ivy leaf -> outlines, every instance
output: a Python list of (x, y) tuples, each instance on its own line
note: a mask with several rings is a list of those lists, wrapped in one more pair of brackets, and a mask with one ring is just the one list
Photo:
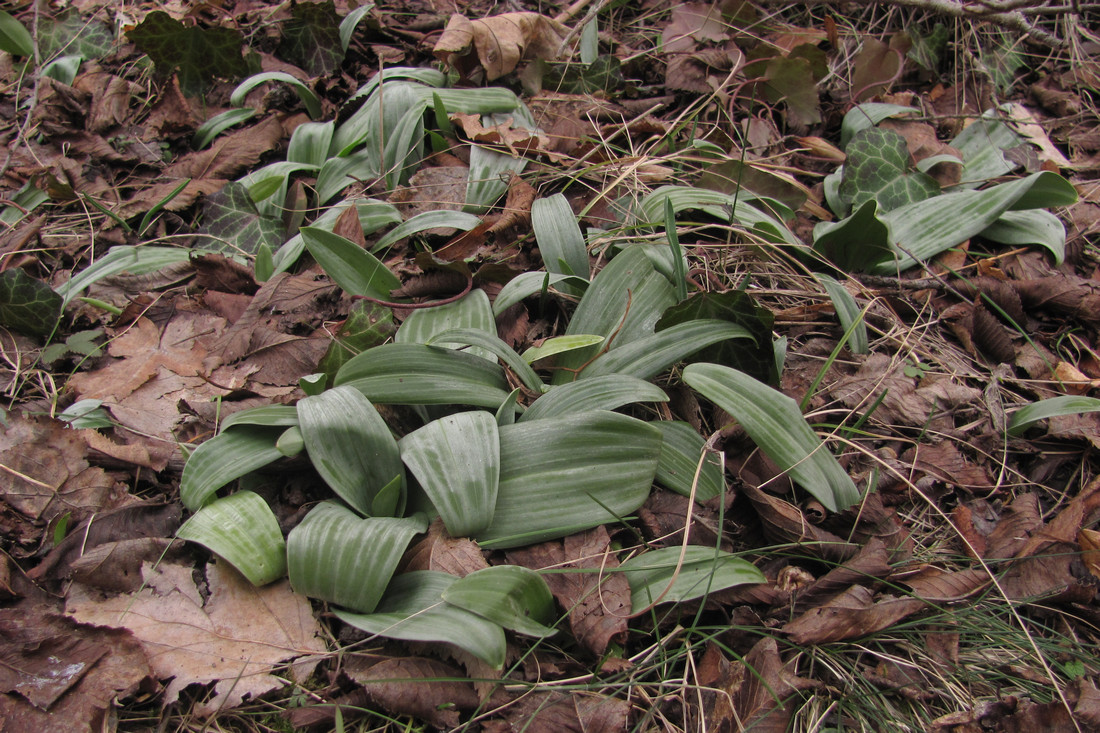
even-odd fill
[(40, 54), (44, 60), (56, 54), (77, 55), (87, 59), (96, 59), (104, 57), (112, 50), (113, 36), (106, 24), (94, 18), (84, 19), (75, 8), (71, 7), (59, 13), (55, 19), (51, 20), (43, 18), (39, 22), (37, 35)]
[(353, 305), (344, 323), (338, 330), (334, 341), (319, 364), (318, 369), (331, 377), (335, 375), (339, 368), (357, 354), (391, 340), (396, 332), (392, 309), (364, 300), (356, 300)]
[(917, 171), (911, 171), (909, 165), (910, 155), (904, 138), (894, 131), (872, 127), (861, 131), (853, 137), (847, 148), (847, 159), (839, 189), (840, 197), (855, 208), (871, 199), (875, 199), (883, 211), (887, 211), (939, 195), (940, 187), (931, 176)]
[(200, 95), (215, 77), (237, 79), (248, 72), (247, 64), (241, 54), (244, 40), (238, 31), (227, 28), (213, 28), (187, 27), (163, 11), (152, 11), (143, 22), (126, 33), (128, 39), (152, 60), (158, 73), (166, 75), (178, 70), (181, 91), (188, 96)]
[(338, 70), (344, 58), (339, 29), (341, 17), (336, 13), (334, 3), (330, 0), (322, 3), (299, 3), (293, 6), (291, 18), (284, 23), (278, 51), (279, 56), (301, 67), (313, 76), (328, 76)]
[(211, 237), (205, 245), (216, 251), (235, 251), (255, 255), (261, 244), (267, 244), (273, 251), (283, 243), (283, 225), (279, 220), (262, 216), (258, 212), (249, 194), (247, 187), (237, 181), (225, 184), (222, 190), (208, 197), (203, 207), (205, 224), (202, 230)]
[(29, 275), (21, 269), (15, 268), (0, 273), (0, 325), (32, 335), (47, 335), (55, 328), (62, 311), (62, 297), (43, 282)]

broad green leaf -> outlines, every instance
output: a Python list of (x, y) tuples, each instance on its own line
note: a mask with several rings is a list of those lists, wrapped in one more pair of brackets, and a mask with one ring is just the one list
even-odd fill
[(233, 426), (253, 425), (271, 427), (293, 427), (299, 424), (296, 406), (289, 405), (265, 405), (258, 407), (242, 410), (231, 414), (222, 421), (220, 428), (222, 432)]
[(548, 272), (566, 275), (574, 275), (584, 278), (589, 277), (589, 263), (585, 241), (578, 224), (577, 219), (564, 195), (559, 193), (547, 198), (536, 199), (531, 208), (531, 222), (541, 256)]
[(765, 576), (752, 564), (727, 552), (702, 546), (688, 546), (681, 564), (680, 559), (682, 547), (670, 547), (646, 552), (624, 561), (618, 569), (625, 574), (631, 589), (632, 613), (638, 613), (655, 603), (683, 602), (738, 585), (767, 582)]
[(185, 507), (192, 511), (196, 511), (210, 501), (216, 491), (230, 482), (284, 457), (276, 446), (276, 441), (283, 431), (279, 429), (253, 426), (242, 426), (232, 430), (224, 431), (200, 445), (188, 459), (183, 469), (180, 485), (180, 498)]
[(814, 275), (826, 290), (833, 304), (842, 328), (846, 333), (851, 329), (848, 344), (851, 351), (856, 354), (867, 354), (869, 349), (866, 326), (862, 319), (861, 310), (854, 298), (837, 280), (824, 273), (818, 273)]
[(77, 8), (70, 6), (56, 14), (52, 20), (44, 16), (39, 18), (36, 36), (39, 54), (43, 60), (58, 55), (76, 55), (86, 59), (100, 59), (111, 52), (114, 40), (113, 33), (106, 23), (94, 17), (84, 17)]
[[(399, 328), (395, 337), (397, 343), (414, 343), (427, 344), (440, 334), (457, 329), (475, 329), (495, 337), (496, 327), (491, 306), (485, 292), (478, 287), (457, 301), (411, 312)], [(496, 357), (491, 349), (480, 347), (467, 350), (467, 353), (479, 356), (495, 363)], [(458, 348), (452, 344), (447, 348)]]
[(393, 339), (396, 329), (391, 308), (364, 300), (357, 300), (353, 303), (346, 319), (336, 332), (335, 339), (317, 367), (332, 379), (342, 366), (356, 355)]
[(64, 299), (44, 282), (27, 274), (23, 269), (15, 267), (0, 272), (0, 326), (13, 329), (32, 336), (45, 336), (50, 334), (57, 325), (63, 309)]
[(1046, 248), (1054, 257), (1055, 264), (1060, 265), (1064, 261), (1066, 232), (1063, 224), (1054, 214), (1042, 209), (1004, 212), (998, 219), (980, 233), (981, 237), (1002, 244), (1013, 246), (1031, 246), (1038, 245)]
[(965, 128), (950, 144), (963, 155), (964, 163), (960, 187), (973, 188), (990, 179), (1001, 177), (1020, 167), (1019, 163), (1008, 159), (1004, 154), (1007, 150), (1023, 145), (1025, 141), (1000, 117), (1001, 112), (997, 110), (989, 110)]
[(311, 122), (298, 125), (292, 133), (287, 152), (287, 161), (297, 162), (319, 167), (328, 159), (328, 152), (336, 124), (332, 121), (325, 122)]
[(256, 110), (252, 108), (233, 108), (207, 119), (196, 131), (192, 139), (192, 145), (196, 150), (201, 150), (211, 143), (216, 137), (229, 128), (246, 121), (255, 116)]
[(501, 289), (493, 303), (494, 313), (498, 316), (510, 307), (525, 299), (559, 283), (564, 283), (582, 293), (589, 282), (578, 277), (535, 271), (522, 273), (513, 278)]
[(549, 540), (606, 523), (616, 523), (642, 505), (647, 497), (656, 471), (661, 439), (659, 431), (647, 423), (616, 413), (599, 411), (520, 423), (500, 428), (501, 454), (500, 486), (493, 524), (474, 538), (484, 546), (507, 548)]
[(483, 213), (490, 208), (507, 192), (509, 173), (521, 174), (527, 163), (527, 158), (516, 157), (481, 146), (476, 145), (471, 148), (468, 183), (463, 211), (476, 214)]
[(71, 86), (74, 82), (80, 66), (83, 61), (83, 57), (78, 55), (68, 55), (55, 58), (43, 67), (41, 72), (43, 76), (56, 80)]
[(116, 423), (102, 406), (102, 401), (95, 399), (84, 399), (76, 402), (57, 415), (57, 419), (70, 425), (75, 429), (95, 429), (116, 427)]
[(662, 434), (662, 445), (656, 475), (658, 483), (684, 496), (690, 496), (700, 457), (706, 452), (706, 455), (696, 488), (696, 501), (703, 502), (721, 494), (725, 487), (723, 466), (719, 460), (717, 454), (706, 451), (706, 441), (686, 422), (664, 420), (651, 422)]
[(9, 193), (7, 197), (10, 204), (0, 210), (0, 223), (13, 228), (19, 222), (33, 211), (40, 205), (50, 200), (49, 194), (35, 186), (36, 177), (32, 176), (19, 190), (13, 194)]
[(282, 24), (280, 41), (277, 50), (279, 57), (289, 61), (308, 72), (311, 77), (331, 76), (339, 69), (344, 57), (345, 46), (341, 42), (340, 19), (331, 0), (322, 2), (306, 2), (292, 4), (290, 8), (291, 17)]
[(393, 578), (375, 614), (357, 614), (335, 609), (334, 614), (345, 623), (372, 634), (407, 641), (450, 644), (481, 659), (496, 669), (500, 669), (505, 662), (506, 642), (502, 627), (483, 617), (442, 601), (442, 593), (459, 579), (450, 574), (434, 571), (414, 571)]
[(555, 386), (532, 403), (520, 418), (520, 422), (562, 416), (576, 413), (597, 410), (613, 410), (625, 405), (641, 402), (668, 402), (668, 397), (661, 389), (646, 381), (634, 377), (618, 374), (610, 374)]
[[(872, 199), (867, 201), (842, 221), (827, 226), (817, 225), (814, 231), (814, 248), (843, 271), (852, 272), (867, 270), (886, 262), (894, 262), (895, 255), (890, 246), (891, 239), (889, 225), (880, 217), (877, 202)], [(858, 230), (859, 236), (854, 235)]]
[(910, 155), (905, 139), (895, 131), (872, 127), (856, 133), (847, 147), (847, 158), (839, 191), (841, 198), (849, 207), (858, 206), (870, 199), (875, 199), (883, 210), (890, 210), (938, 195), (941, 191), (938, 183), (930, 176), (910, 168)]
[(34, 55), (34, 42), (30, 34), (22, 23), (5, 11), (0, 11), (0, 50), (19, 56), (30, 57)]
[[(665, 200), (670, 200), (676, 213), (686, 210), (698, 210), (722, 221), (739, 223), (751, 229), (769, 241), (796, 244), (801, 243), (780, 220), (750, 204), (757, 198), (742, 191), (731, 195), (708, 189), (669, 185), (660, 187), (642, 199), (639, 212), (640, 222), (654, 226), (663, 224)], [(770, 206), (783, 210), (788, 209), (777, 201), (769, 200)]]
[(745, 328), (724, 320), (707, 320), (690, 321), (672, 326), (653, 334), (636, 339), (599, 356), (578, 375), (581, 380), (611, 374), (631, 376), (644, 380), (652, 378), (679, 362), (704, 348), (728, 339), (754, 339)]
[(350, 510), (333, 502), (323, 502), (310, 511), (304, 520), (289, 533), (287, 540), (287, 562), (289, 579), (294, 590), (305, 595), (363, 613), (370, 613), (375, 609), (412, 537), (427, 530), (423, 518), (359, 517)]
[(320, 204), (325, 204), (350, 185), (357, 181), (377, 179), (382, 175), (381, 163), (379, 151), (371, 147), (344, 156), (330, 157), (321, 167), (318, 173), (315, 188), (317, 200)]
[(192, 250), (175, 247), (137, 246), (120, 246), (111, 248), (106, 255), (87, 267), (57, 288), (57, 292), (62, 295), (64, 307), (92, 284), (104, 278), (124, 272), (135, 274), (147, 274), (181, 262), (187, 262), (192, 255), (204, 253), (208, 250)]
[(326, 483), (346, 502), (363, 515), (393, 516), (399, 508), (396, 503), (392, 506), (374, 507), (374, 498), (393, 478), (404, 474), (399, 448), (386, 423), (368, 399), (360, 392), (348, 385), (334, 388), (316, 396), (303, 398), (297, 406), (300, 427), (311, 462)]
[(874, 127), (885, 119), (919, 114), (921, 110), (911, 107), (893, 104), (877, 103), (863, 103), (854, 107), (846, 113), (841, 126), (841, 148), (845, 149), (849, 143), (858, 132)]
[(424, 146), (425, 136), (424, 117), (426, 106), (418, 106), (408, 110), (385, 139), (382, 160), (382, 172), (388, 188), (392, 190), (403, 184), (407, 183), (413, 172), (424, 158)]
[(685, 382), (738, 421), (763, 452), (830, 511), (839, 511), (859, 501), (860, 492), (833, 455), (828, 451), (803, 417), (794, 400), (741, 372), (716, 364), (692, 364), (684, 369), (683, 378)]
[(449, 533), (454, 537), (471, 536), (485, 529), (492, 522), (498, 492), (500, 468), (500, 448), (497, 423), (492, 413), (482, 411), (456, 413), (436, 420), (403, 437), (398, 444), (402, 459), (429, 497), (442, 518)]
[(210, 251), (255, 255), (260, 245), (265, 244), (273, 249), (283, 242), (283, 226), (280, 220), (262, 216), (258, 211), (245, 185), (237, 182), (229, 182), (219, 191), (205, 198), (203, 209), (203, 226), (201, 231), (210, 236), (198, 238)]
[(456, 344), (469, 345), (483, 351), (487, 351), (507, 365), (528, 390), (538, 393), (544, 392), (547, 388), (530, 365), (504, 342), (494, 334), (476, 329), (466, 328), (448, 330), (431, 338), (430, 343), (434, 345)]
[[(311, 228), (332, 231), (340, 217), (349, 206), (355, 205), (364, 234), (369, 234), (387, 226), (400, 223), (402, 219), (400, 212), (391, 204), (374, 199), (362, 199), (356, 201), (348, 200), (329, 207), (311, 224)], [(299, 233), (288, 240), (275, 252), (274, 273), (286, 271), (298, 258), (305, 249), (303, 236)]]
[(655, 270), (644, 250), (637, 247), (628, 247), (614, 257), (592, 281), (580, 302), (566, 330), (566, 335), (599, 335), (606, 339), (603, 344), (563, 354), (557, 365), (561, 370), (554, 376), (554, 382), (560, 384), (574, 379), (576, 370), (581, 369), (603, 349), (617, 347), (653, 333), (655, 324), (663, 312), (675, 302), (675, 292), (668, 280)]
[(353, 386), (374, 402), (381, 404), (408, 404), (417, 405), (446, 404), (470, 405), (495, 409), (507, 399), (511, 391), (502, 368), (486, 359), (448, 349), (417, 344), (387, 344), (366, 351), (347, 362), (336, 375), (335, 384)]
[(178, 529), (177, 536), (204, 546), (232, 565), (254, 585), (261, 586), (282, 578), (286, 573), (286, 546), (276, 517), (264, 499), (251, 491), (241, 491), (229, 496), (217, 499), (201, 508)]
[(462, 212), (446, 210), (436, 210), (424, 212), (412, 217), (389, 232), (372, 246), (372, 251), (377, 251), (385, 248), (405, 238), (424, 231), (438, 227), (447, 227), (467, 231), (481, 224), (480, 217)]
[(322, 116), (321, 104), (320, 100), (314, 92), (301, 81), (285, 72), (273, 71), (255, 74), (242, 81), (233, 91), (230, 97), (230, 103), (235, 106), (244, 106), (245, 96), (259, 85), (269, 82), (278, 82), (285, 83), (292, 87), (299, 97), (311, 118), (316, 120)]
[(347, 51), (356, 28), (366, 14), (375, 7), (375, 3), (365, 3), (347, 14), (341, 21), (339, 25), (339, 34), (341, 46), (345, 52)]
[(1081, 396), (1061, 396), (1043, 400), (1029, 404), (1015, 411), (1012, 415), (1007, 428), (1009, 435), (1016, 437), (1023, 435), (1030, 427), (1036, 425), (1039, 421), (1053, 417), (1100, 411), (1100, 399)]
[(301, 454), (305, 449), (305, 441), (300, 426), (294, 425), (286, 429), (280, 436), (276, 442), (276, 447), (283, 456), (290, 457), (294, 457)]
[(446, 602), (482, 616), (506, 628), (528, 636), (541, 637), (552, 636), (558, 632), (547, 625), (555, 622), (556, 616), (553, 596), (545, 580), (535, 571), (516, 565), (498, 565), (473, 572), (456, 581), (443, 591), (442, 596)]
[(585, 334), (560, 336), (547, 339), (537, 346), (532, 346), (525, 350), (521, 357), (528, 364), (563, 353), (577, 349), (585, 348), (602, 343), (605, 339), (601, 336)]
[[(178, 70), (181, 91), (188, 96), (196, 96), (204, 92), (214, 78), (236, 79), (248, 72), (248, 67), (241, 53), (244, 43), (241, 33), (228, 27), (214, 27), (186, 26), (162, 10), (154, 10), (148, 14), (140, 24), (126, 32), (126, 36), (142, 52), (147, 54), (155, 65), (157, 72), (166, 76)], [(238, 102), (233, 102), (233, 106), (243, 106)]]
[(353, 295), (365, 295), (381, 300), (389, 300), (391, 291), (401, 286), (400, 280), (379, 260), (353, 242), (332, 232), (312, 227), (303, 227), (301, 231), (306, 248), (325, 271), (346, 293)]

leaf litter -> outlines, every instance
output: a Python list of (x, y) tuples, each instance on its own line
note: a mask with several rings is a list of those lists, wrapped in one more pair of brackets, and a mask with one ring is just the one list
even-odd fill
[[(214, 718), (300, 688), (321, 702), (288, 712), (294, 725), (333, 723), (335, 708), (372, 707), (450, 729), (477, 715), (484, 730), (623, 730), (659, 719), (668, 727), (785, 730), (817, 712), (839, 724), (857, 713), (816, 709), (836, 689), (883, 695), (896, 715), (912, 700), (930, 708), (916, 729), (1091, 729), (1099, 721), (1096, 664), (1065, 649), (1065, 640), (1096, 649), (1098, 485), (1090, 445), (1100, 445), (1095, 415), (1054, 417), (1022, 438), (1004, 439), (1005, 412), (1036, 399), (1093, 387), (1100, 374), (1095, 348), (1096, 125), (1080, 112), (1095, 104), (1095, 64), (1050, 64), (1015, 88), (1005, 118), (1030, 145), (1018, 161), (1028, 170), (1068, 170), (1083, 199), (1060, 217), (1070, 224), (1066, 265), (1020, 250), (981, 260), (964, 251), (946, 254), (916, 278), (863, 278), (853, 291), (878, 342), (866, 358), (840, 350), (809, 403), (817, 424), (836, 434), (845, 470), (879, 490), (854, 510), (834, 515), (795, 494), (791, 483), (718, 415), (681, 394), (672, 415), (723, 433), (730, 487), (721, 502), (691, 507), (685, 497), (655, 491), (628, 532), (614, 525), (499, 554), (447, 535), (438, 523), (408, 552), (404, 567), (461, 575), (506, 562), (543, 571), (569, 633), (570, 648), (538, 646), (497, 685), (482, 678), (475, 660), (439, 660), (428, 651), (390, 643), (379, 653), (350, 653), (341, 667), (321, 636), (334, 622), (281, 584), (254, 590), (225, 565), (171, 541), (178, 522), (178, 445), (207, 438), (220, 420), (246, 404), (292, 403), (339, 333), (350, 345), (351, 304), (325, 276), (309, 268), (252, 279), (252, 271), (208, 255), (168, 272), (98, 282), (88, 294), (123, 312), (116, 316), (85, 306), (63, 328), (102, 328), (107, 342), (100, 356), (64, 355), (52, 374), (36, 361), (47, 329), (5, 310), (2, 365), (9, 405), (0, 442), (2, 559), (3, 717), (19, 730), (101, 728), (116, 701), (151, 699)], [(794, 12), (790, 23), (741, 4), (684, 3), (666, 14), (599, 16), (598, 50), (613, 53), (631, 87), (623, 94), (558, 95), (544, 66), (574, 53), (576, 18), (530, 12), (443, 17), (411, 1), (433, 19), (425, 26), (373, 11), (344, 55), (331, 46), (344, 5), (302, 3), (280, 17), (262, 56), (265, 70), (287, 69), (338, 105), (368, 78), (346, 62), (436, 56), (466, 80), (543, 77), (529, 105), (543, 133), (507, 120), (451, 115), (462, 139), (444, 142), (467, 162), (419, 169), (399, 205), (403, 215), (464, 205), (469, 142), (538, 161), (536, 170), (513, 176), (506, 206), (435, 254), (470, 261), (492, 295), (492, 277), (539, 268), (528, 231), (531, 201), (556, 174), (580, 184), (566, 191), (575, 211), (601, 226), (614, 222), (619, 196), (715, 165), (678, 158), (672, 143), (690, 117), (696, 152), (723, 151), (709, 186), (789, 199), (801, 218), (827, 216), (820, 181), (840, 160), (837, 99), (887, 99), (882, 92), (912, 88), (933, 119), (882, 123), (895, 137), (874, 142), (908, 201), (960, 183), (955, 163), (923, 170), (921, 160), (957, 152), (944, 143), (991, 105), (994, 84), (966, 68), (984, 103), (940, 83), (921, 35), (852, 28), (839, 55), (836, 23)], [(29, 111), (40, 136), (16, 134), (3, 169), (4, 203), (40, 192), (43, 218), (4, 208), (0, 269), (47, 291), (112, 247), (165, 237), (219, 243), (226, 256), (277, 249), (292, 233), (294, 197), (274, 203), (287, 217), (265, 216), (236, 177), (283, 156), (298, 103), (272, 85), (248, 98), (263, 115), (198, 151), (188, 147), (200, 121), (229, 108), (229, 91), (246, 69), (242, 33), (262, 9), (246, 2), (220, 20), (187, 18), (178, 7), (123, 19), (156, 66), (157, 88), (126, 64), (140, 55), (85, 5), (42, 20), (40, 53), (59, 53), (58, 39), (75, 35), (85, 63), (70, 84), (45, 79)], [(778, 316), (762, 330), (788, 338), (785, 392), (800, 400), (841, 336), (831, 310), (776, 260), (715, 244), (704, 216), (685, 245), (699, 269), (691, 275), (702, 290), (753, 293), (753, 306)], [(690, 525), (689, 542), (750, 553), (768, 582), (724, 591), (661, 617), (629, 620), (629, 585), (614, 569), (633, 542), (676, 546)], [(692, 617), (720, 620), (709, 639), (692, 640), (683, 669), (652, 671), (651, 643), (675, 643)], [(560, 316), (529, 303), (500, 324), (518, 350), (553, 331)], [(965, 625), (991, 609), (1011, 617), (1012, 659), (983, 647)], [(49, 417), (76, 399), (100, 399), (114, 428), (74, 430)], [(291, 478), (288, 485), (265, 486), (289, 527), (318, 489)], [(951, 700), (936, 674), (971, 664), (985, 652), (970, 700)], [(405, 256), (443, 231), (396, 246), (386, 261), (409, 283), (438, 264)], [(357, 349), (374, 345), (402, 313), (360, 316)], [(1053, 653), (1005, 686), (993, 680), (1040, 644)], [(865, 686), (806, 661), (830, 650)], [(647, 681), (670, 671), (686, 681), (674, 696)], [(4, 104), (15, 115), (17, 70), (6, 65)], [(364, 246), (364, 230), (350, 216), (338, 230)], [(556, 683), (575, 678), (601, 681), (574, 691)], [(138, 219), (156, 209), (152, 228), (135, 234)], [(355, 183), (372, 195), (390, 195), (365, 178)], [(185, 37), (191, 55), (164, 54)], [(778, 176), (794, 179), (798, 191), (774, 188)], [(862, 661), (845, 643), (874, 651)], [(149, 110), (132, 103), (149, 88)], [(840, 63), (850, 76), (825, 78)]]

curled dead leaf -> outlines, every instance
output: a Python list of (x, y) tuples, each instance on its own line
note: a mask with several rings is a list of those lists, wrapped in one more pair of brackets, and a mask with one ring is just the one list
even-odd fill
[(565, 26), (536, 12), (513, 12), (472, 21), (460, 15), (452, 15), (433, 51), (437, 58), (457, 69), (468, 68), (469, 64), (462, 60), (472, 46), (489, 82), (512, 72), (523, 59), (536, 58), (549, 60), (555, 58), (562, 43), (570, 31)]

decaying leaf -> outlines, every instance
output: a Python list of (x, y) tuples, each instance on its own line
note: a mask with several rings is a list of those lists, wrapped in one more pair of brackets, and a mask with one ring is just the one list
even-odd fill
[(471, 47), (476, 51), (476, 59), (484, 69), (487, 81), (493, 81), (513, 71), (522, 60), (532, 58), (553, 59), (556, 55), (569, 30), (551, 19), (534, 12), (513, 12), (472, 21), (461, 15), (452, 15), (444, 32), (437, 42), (433, 52), (441, 60), (457, 68), (465, 67), (460, 57), (469, 54)]

